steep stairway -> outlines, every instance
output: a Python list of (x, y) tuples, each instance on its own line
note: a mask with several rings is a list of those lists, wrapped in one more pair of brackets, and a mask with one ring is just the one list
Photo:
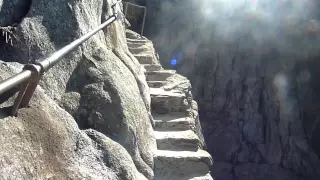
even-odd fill
[(174, 75), (176, 72), (172, 70), (164, 70), (156, 57), (152, 42), (143, 37), (135, 34), (131, 31), (127, 31), (127, 41), (129, 50), (138, 60), (142, 64), (146, 70), (146, 79), (150, 89), (151, 99), (152, 115), (155, 123), (154, 130), (157, 143), (157, 151), (155, 152), (154, 161), (155, 165), (154, 169), (155, 175), (155, 180), (213, 180), (210, 174), (210, 167), (212, 164), (212, 159), (210, 154), (200, 148), (200, 140), (191, 127), (195, 124), (194, 119), (189, 116), (188, 108), (190, 108), (185, 93), (178, 90), (172, 90), (168, 91), (162, 88), (168, 78)]

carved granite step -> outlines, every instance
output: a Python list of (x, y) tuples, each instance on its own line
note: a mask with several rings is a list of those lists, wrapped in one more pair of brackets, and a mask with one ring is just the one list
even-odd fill
[(146, 72), (146, 77), (147, 81), (164, 81), (175, 74), (177, 72), (174, 70), (162, 70), (160, 71), (150, 71)]
[(148, 39), (146, 37), (142, 36), (138, 33), (128, 29), (126, 29), (126, 37), (132, 39)]
[(147, 81), (148, 86), (151, 88), (159, 88), (165, 85), (167, 83), (164, 81)]
[(185, 112), (189, 107), (188, 102), (185, 97), (185, 94), (179, 92), (171, 91), (166, 91), (160, 88), (150, 88), (151, 102), (151, 106), (154, 112), (161, 114), (167, 113), (170, 112)]
[(144, 46), (140, 46), (138, 47), (134, 47), (136, 48), (129, 47), (129, 51), (134, 55), (136, 55), (142, 53), (146, 53), (150, 54), (154, 53), (154, 49), (153, 51), (152, 47)]
[(195, 133), (193, 131), (189, 130), (184, 130), (186, 131), (154, 131), (157, 144), (157, 149), (160, 150), (165, 150), (184, 151), (197, 151), (200, 143), (199, 139)]
[(147, 64), (143, 65), (147, 72), (148, 71), (158, 71), (162, 69), (162, 66), (158, 64)]
[(140, 64), (154, 64), (153, 62), (156, 60), (154, 59), (155, 57), (152, 53), (148, 53), (146, 54), (137, 54), (133, 56), (136, 57)]
[(186, 113), (176, 112), (174, 112), (165, 114), (152, 113), (155, 125), (155, 130), (160, 131), (177, 131), (188, 130), (190, 129), (190, 125), (192, 121), (192, 119), (191, 118), (186, 116)]
[(209, 172), (208, 174), (206, 174), (205, 176), (195, 177), (188, 180), (214, 180), (210, 174)]
[(155, 180), (186, 180), (191, 179), (195, 177), (200, 177), (205, 175), (209, 173), (211, 164), (212, 166), (212, 159), (209, 153), (200, 149), (196, 152), (186, 151), (179, 151), (157, 150), (154, 158), (155, 166), (154, 170), (155, 174)]
[(127, 42), (139, 44), (152, 43), (150, 40), (144, 39), (136, 39), (126, 38)]
[(146, 45), (147, 44), (149, 43), (139, 43), (127, 42), (128, 49), (129, 48), (138, 48)]

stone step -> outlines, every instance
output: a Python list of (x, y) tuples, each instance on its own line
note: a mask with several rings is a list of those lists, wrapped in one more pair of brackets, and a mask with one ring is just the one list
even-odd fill
[(195, 152), (187, 151), (175, 151), (161, 150), (157, 150), (155, 154), (154, 161), (155, 166), (154, 168), (155, 176), (155, 180), (185, 180), (190, 179), (196, 177), (200, 177), (210, 172), (210, 167), (212, 164), (212, 159), (209, 153), (203, 150), (199, 149), (199, 150)]
[(190, 125), (192, 121), (192, 119), (191, 118), (186, 116), (186, 113), (177, 112), (173, 112), (171, 113), (163, 114), (153, 113), (152, 115), (154, 120), (155, 126), (156, 127), (154, 127), (156, 131), (177, 131), (188, 130), (190, 129)]
[(185, 151), (197, 151), (200, 143), (199, 139), (195, 133), (193, 131), (189, 130), (184, 130), (186, 131), (154, 131), (157, 144), (157, 149), (162, 150)]
[(159, 88), (165, 85), (166, 82), (164, 81), (147, 81), (148, 86), (151, 88)]
[(139, 46), (141, 47), (137, 47), (133, 48), (129, 47), (129, 50), (132, 54), (137, 55), (141, 53), (148, 54), (146, 53), (150, 54), (154, 53), (152, 48), (151, 48), (147, 46)]
[(170, 112), (185, 112), (189, 107), (188, 102), (185, 97), (185, 94), (173, 91), (166, 91), (160, 88), (150, 88), (151, 102), (151, 107), (153, 111), (160, 114), (164, 114)]
[(164, 81), (175, 74), (177, 72), (174, 70), (162, 70), (160, 71), (150, 71), (146, 72), (146, 77), (147, 81)]
[(195, 177), (188, 180), (214, 180), (210, 174), (209, 172), (208, 174), (207, 174), (204, 176)]
[(145, 64), (144, 67), (146, 70), (147, 71), (158, 71), (162, 69), (162, 66), (158, 64)]
[(129, 48), (137, 48), (142, 47), (146, 45), (146, 43), (137, 43), (127, 42), (128, 49)]
[(154, 59), (154, 56), (151, 54), (137, 54), (139, 55), (134, 55), (134, 57), (136, 57), (140, 64), (155, 64), (152, 62), (156, 61)]
[(138, 44), (141, 44), (150, 43), (151, 41), (147, 39), (136, 39), (126, 38), (127, 42)]
[(128, 29), (126, 31), (126, 37), (130, 39), (148, 39), (146, 37), (142, 36), (138, 33)]

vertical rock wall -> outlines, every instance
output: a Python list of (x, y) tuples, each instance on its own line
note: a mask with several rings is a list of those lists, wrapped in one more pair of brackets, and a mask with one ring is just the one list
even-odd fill
[[(184, 61), (177, 67), (178, 71), (190, 79), (193, 87), (193, 93), (199, 105), (200, 117), (208, 150), (211, 154), (216, 163), (212, 170), (212, 176), (216, 179), (319, 179), (319, 156), (317, 119), (317, 87), (315, 83), (318, 76), (317, 63), (319, 48), (319, 25), (315, 19), (317, 3), (300, 1), (289, 3), (263, 1), (255, 3), (238, 1), (229, 5), (221, 1), (198, 1), (194, 3), (186, 1), (155, 1), (146, 1), (149, 8), (149, 34), (146, 36), (152, 39), (160, 55), (163, 66), (169, 67), (173, 52), (182, 52)], [(196, 46), (196, 53), (192, 52), (193, 46)]]

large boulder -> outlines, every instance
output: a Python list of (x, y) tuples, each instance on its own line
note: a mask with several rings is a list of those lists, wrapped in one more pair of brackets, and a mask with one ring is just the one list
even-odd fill
[[(45, 94), (42, 88), (38, 86), (31, 100), (29, 108), (24, 108), (19, 110), (16, 117), (12, 117), (7, 115), (9, 108), (13, 104), (14, 96), (1, 105), (0, 114), (0, 134), (1, 136), (0, 141), (1, 145), (0, 150), (0, 171), (2, 179), (97, 179), (122, 180), (133, 179), (137, 180), (146, 179), (136, 168), (129, 153), (119, 144), (102, 134), (93, 130), (81, 131), (73, 117)], [(19, 63), (5, 63), (0, 60), (0, 75), (1, 79), (5, 79), (20, 71), (22, 67)]]
[[(150, 179), (153, 177), (153, 153), (156, 147), (152, 126), (150, 122), (150, 98), (149, 91), (144, 74), (144, 69), (128, 50), (126, 43), (124, 25), (122, 21), (117, 21), (112, 24), (92, 37), (85, 43), (64, 58), (53, 68), (46, 73), (40, 83), (48, 96), (52, 98), (74, 116), (81, 129), (93, 128), (103, 133), (119, 143), (129, 152), (135, 165), (144, 176)], [(18, 38), (14, 39), (13, 46), (7, 45), (1, 45), (1, 56), (8, 61), (14, 61), (22, 63), (27, 63), (44, 58), (84, 34), (95, 28), (107, 19), (112, 14), (111, 5), (116, 1), (106, 0), (97, 0), (81, 1), (71, 0), (67, 1), (59, 0), (35, 0), (30, 3), (30, 8), (27, 14), (16, 28), (14, 33)]]

